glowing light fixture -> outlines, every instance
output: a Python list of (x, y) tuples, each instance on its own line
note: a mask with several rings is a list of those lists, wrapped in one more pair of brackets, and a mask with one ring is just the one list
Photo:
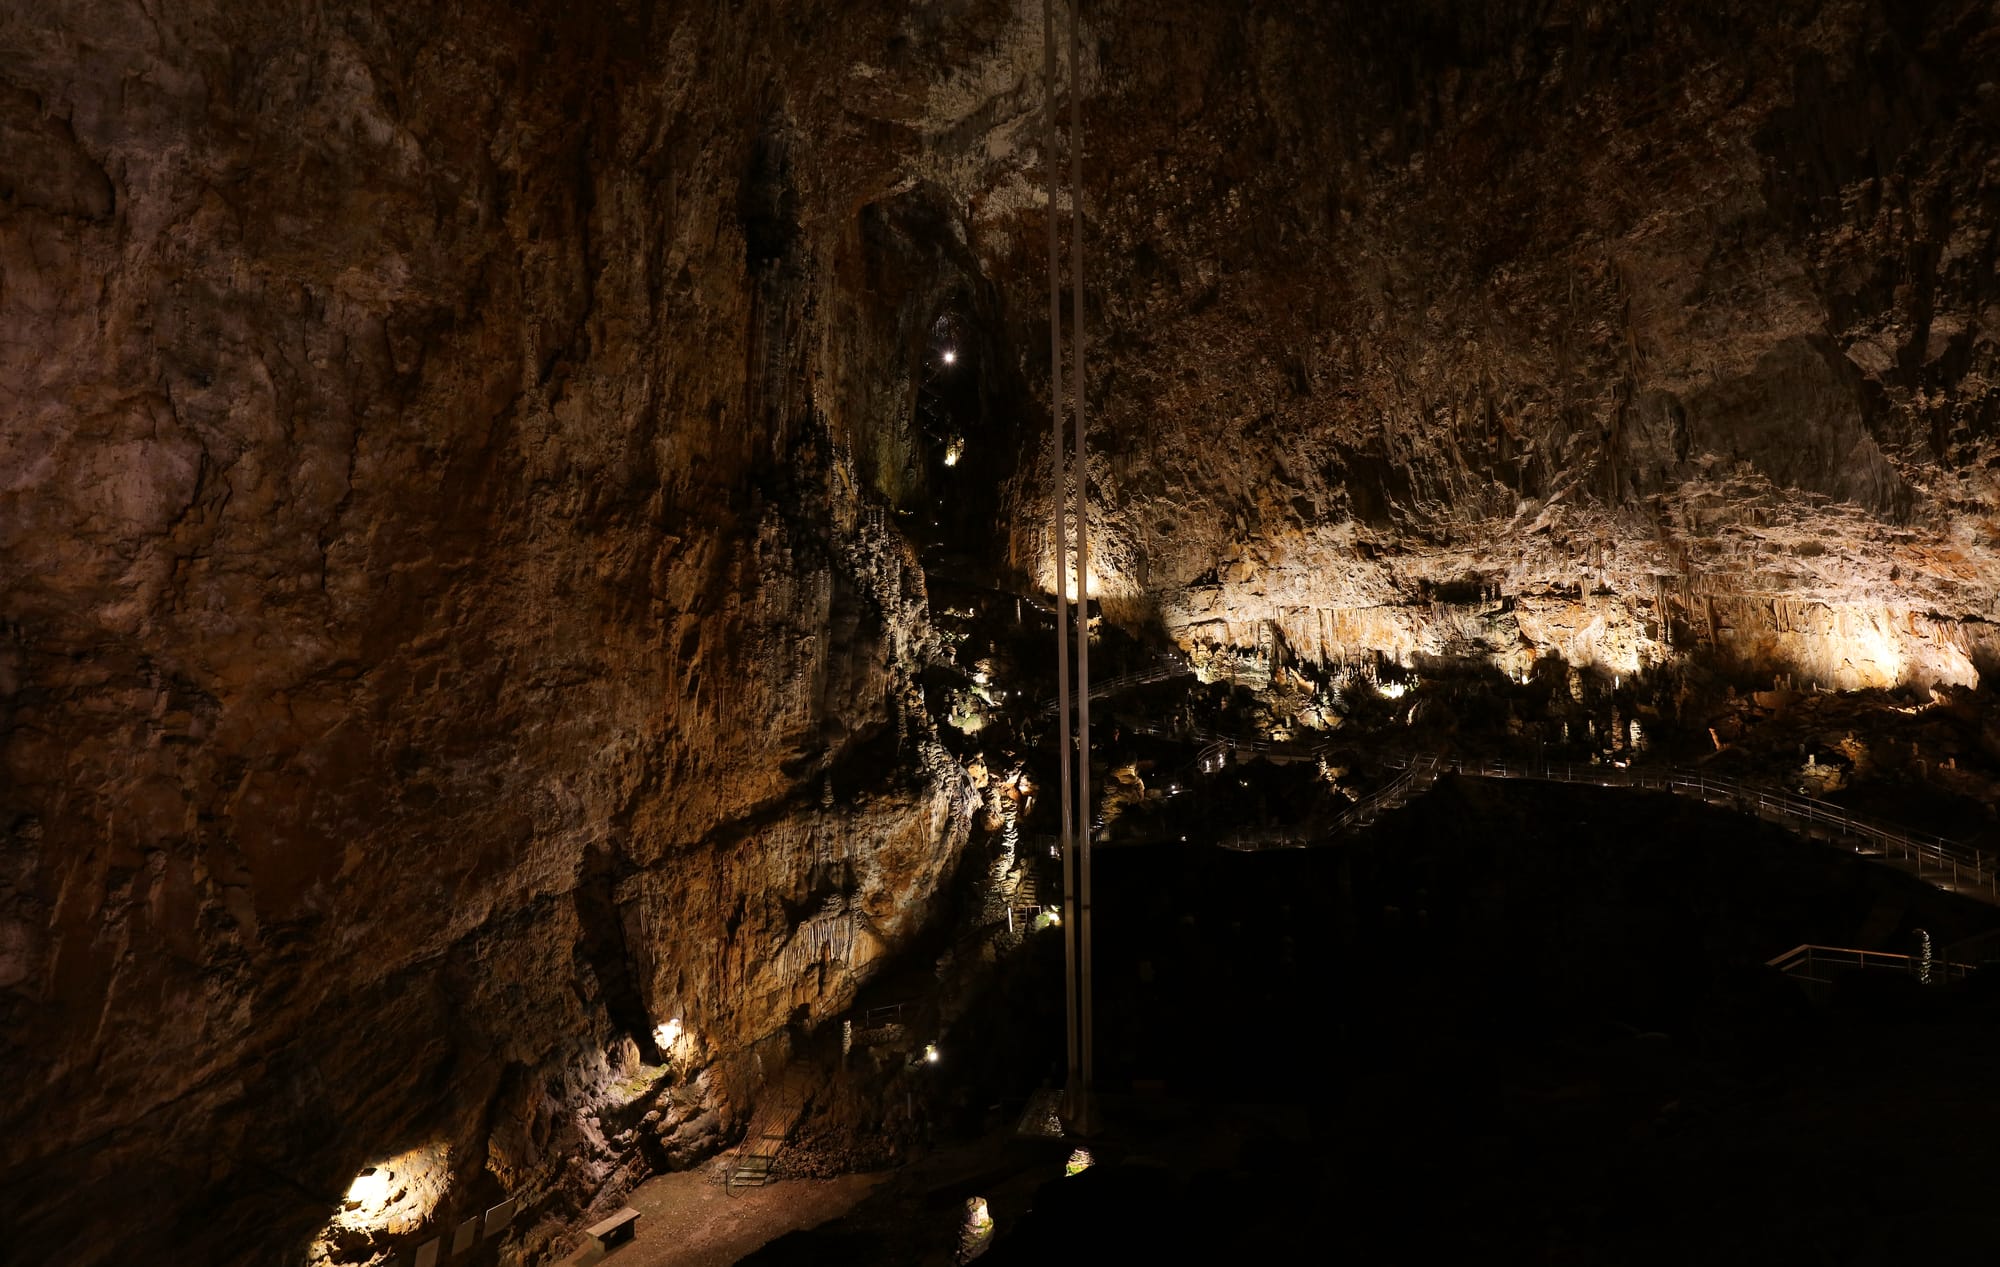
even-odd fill
[(963, 440), (954, 438), (947, 446), (943, 459), (945, 465), (949, 467), (955, 467), (963, 456), (964, 446)]
[(940, 1054), (936, 1043), (927, 1044), (924, 1055), (925, 1062), (931, 1064), (935, 1064), (939, 1062), (940, 1058)]
[(942, 352), (941, 359), (945, 365), (950, 365), (955, 364), (957, 356), (955, 349), (947, 348)]

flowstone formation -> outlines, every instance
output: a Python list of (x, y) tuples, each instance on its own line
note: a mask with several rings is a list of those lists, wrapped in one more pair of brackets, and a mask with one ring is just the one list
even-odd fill
[[(1909, 6), (1858, 1), (1827, 4), (1432, 4), (1271, 9), (1090, 9), (1091, 191), (1097, 585), (1111, 610), (1160, 621), (1183, 644), (1253, 649), (1274, 637), (1308, 659), (1475, 654), (1511, 671), (1546, 653), (1620, 672), (1699, 651), (1838, 688), (1973, 682), (1994, 653), (2000, 393), (2000, 201), (1991, 142), (2000, 123), (2000, 20), (1984, 2)], [(1010, 224), (1028, 160), (1003, 153), (969, 177), (973, 203)], [(1014, 521), (1015, 560), (1053, 575), (1040, 514)], [(997, 260), (1025, 292), (1039, 262), (1020, 248)], [(1028, 471), (1020, 503), (1045, 502), (1045, 476)], [(1489, 594), (1512, 600), (1495, 620), (1473, 605)]]

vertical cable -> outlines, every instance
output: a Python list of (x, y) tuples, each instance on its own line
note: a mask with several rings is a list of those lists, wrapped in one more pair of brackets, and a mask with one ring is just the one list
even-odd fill
[(1078, 988), (1080, 993), (1082, 1089), (1087, 1105), (1094, 1081), (1093, 1006), (1091, 904), (1092, 858), (1088, 626), (1090, 601), (1089, 538), (1087, 520), (1087, 491), (1083, 242), (1084, 211), (1081, 46), (1079, 16), (1081, 0), (1070, 0), (1071, 155), (1072, 239), (1071, 263), (1073, 363), (1074, 373), (1071, 404), (1075, 419), (1074, 472), (1077, 526), (1077, 653), (1079, 754), (1078, 758), (1079, 924)]
[(1052, 0), (1044, 0), (1044, 155), (1048, 202), (1048, 256), (1050, 309), (1052, 445), (1053, 575), (1057, 619), (1059, 747), (1061, 798), (1060, 848), (1064, 873), (1064, 916), (1067, 1066), (1069, 1087), (1075, 1087), (1080, 1081), (1082, 1042), (1077, 1013), (1078, 944), (1080, 920), (1076, 908), (1077, 893), (1071, 739), (1069, 642), (1069, 607), (1067, 599), (1068, 546), (1065, 525), (1067, 490), (1064, 437), (1064, 401), (1060, 271), (1061, 254), (1058, 222), (1055, 102), (1056, 92), (1056, 47)]

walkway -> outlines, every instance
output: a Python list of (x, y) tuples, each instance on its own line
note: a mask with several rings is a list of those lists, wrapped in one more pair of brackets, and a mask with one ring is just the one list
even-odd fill
[(788, 1066), (777, 1081), (760, 1096), (744, 1138), (726, 1170), (725, 1187), (732, 1194), (745, 1188), (762, 1187), (774, 1181), (777, 1157), (797, 1123), (809, 1098), (809, 1076), (800, 1067)]
[[(1140, 686), (1172, 680), (1191, 675), (1194, 671), (1184, 658), (1176, 654), (1165, 653), (1153, 665), (1145, 669), (1091, 683), (1090, 698), (1093, 702), (1105, 700)], [(1041, 702), (1039, 712), (1042, 717), (1054, 717), (1059, 707), (1058, 698), (1048, 698)]]
[(785, 1180), (730, 1196), (701, 1169), (658, 1176), (643, 1183), (628, 1196), (627, 1204), (641, 1212), (637, 1239), (601, 1260), (610, 1267), (728, 1267), (786, 1232), (810, 1228), (845, 1214), (887, 1176), (876, 1174), (849, 1175), (830, 1180)]
[(1242, 850), (1331, 844), (1343, 835), (1360, 830), (1429, 789), (1441, 772), (1486, 779), (1519, 779), (1665, 792), (1697, 798), (1710, 805), (1754, 815), (1814, 840), (1851, 847), (1852, 852), (1895, 867), (1946, 890), (2000, 906), (2000, 858), (1951, 839), (1852, 814), (1829, 802), (1690, 770), (1632, 770), (1596, 765), (1582, 766), (1423, 756), (1402, 759), (1398, 776), (1348, 810), (1327, 829), (1303, 840), (1298, 828), (1243, 833), (1219, 843)]
[(1966, 979), (1975, 969), (1975, 965), (1943, 959), (1852, 948), (1803, 944), (1767, 961), (1767, 965), (1806, 986), (1809, 994), (1821, 999), (1841, 974), (1868, 970), (1887, 971), (1914, 978), (1923, 984), (1946, 983)]

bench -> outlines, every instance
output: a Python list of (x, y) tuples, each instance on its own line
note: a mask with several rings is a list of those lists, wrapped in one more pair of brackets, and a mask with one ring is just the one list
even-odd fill
[(635, 1209), (626, 1206), (608, 1218), (586, 1229), (586, 1235), (596, 1240), (600, 1246), (607, 1251), (634, 1239), (640, 1213)]

